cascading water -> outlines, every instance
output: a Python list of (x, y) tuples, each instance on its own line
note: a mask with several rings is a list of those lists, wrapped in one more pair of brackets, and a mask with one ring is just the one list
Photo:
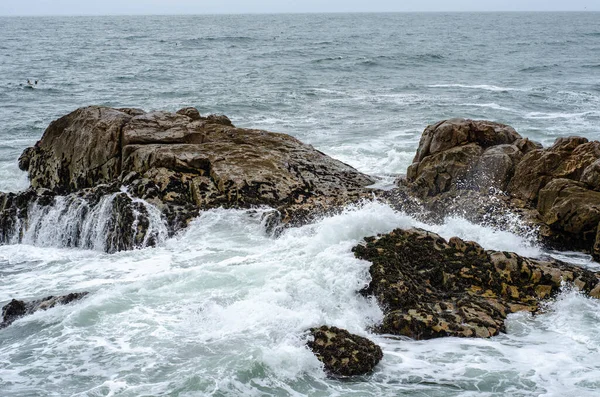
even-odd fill
[[(142, 248), (163, 242), (169, 235), (167, 227), (161, 216), (160, 210), (153, 205), (143, 200), (132, 197), (125, 192), (117, 192), (103, 196), (97, 203), (91, 203), (86, 198), (75, 196), (57, 196), (52, 205), (42, 205), (37, 202), (32, 204), (28, 210), (29, 216), (25, 224), (20, 226), (11, 239), (12, 243), (17, 243), (22, 233), (21, 243), (44, 247), (74, 247), (106, 251), (113, 251), (119, 237), (115, 237), (116, 230), (120, 225), (116, 223), (116, 198), (125, 195), (126, 202), (130, 204), (127, 210), (131, 211), (133, 218), (131, 224), (124, 226), (125, 230), (118, 231), (132, 241), (140, 240), (133, 248)], [(141, 223), (143, 224), (142, 239), (137, 239)]]

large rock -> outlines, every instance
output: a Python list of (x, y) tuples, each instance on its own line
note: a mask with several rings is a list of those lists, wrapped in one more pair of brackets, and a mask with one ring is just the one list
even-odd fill
[(283, 209), (302, 206), (314, 208), (342, 205), (365, 195), (364, 187), (373, 183), (373, 179), (301, 142), (291, 136), (258, 130), (235, 128), (226, 116), (214, 116), (202, 117), (194, 108), (186, 108), (176, 113), (159, 111), (146, 113), (138, 109), (115, 109), (94, 106), (80, 109), (52, 123), (36, 146), (25, 151), (20, 160), (20, 167), (27, 170), (33, 187), (49, 189), (62, 194), (105, 183), (118, 181), (129, 186), (131, 194), (153, 201), (162, 208), (167, 204), (205, 209), (219, 206), (248, 208), (257, 205), (268, 205)]
[(491, 337), (505, 330), (504, 321), (508, 314), (520, 311), (537, 312), (540, 303), (558, 293), (563, 282), (568, 282), (594, 298), (600, 298), (600, 275), (584, 269), (554, 261), (542, 261), (524, 258), (513, 253), (505, 252), (487, 251), (474, 242), (464, 241), (455, 237), (447, 241), (433, 233), (418, 229), (403, 230), (397, 229), (388, 234), (367, 238), (364, 243), (354, 248), (355, 255), (359, 258), (371, 261), (370, 274), (372, 279), (364, 293), (375, 296), (384, 310), (385, 315), (383, 323), (377, 328), (377, 332), (408, 336), (417, 339), (425, 339), (448, 336), (463, 337)]
[[(277, 211), (269, 215), (270, 230), (280, 230), (281, 224), (291, 225), (309, 222), (315, 217), (341, 208), (349, 203), (371, 195), (367, 185), (374, 183), (374, 179), (290, 136), (260, 130), (236, 128), (225, 115), (201, 116), (196, 108), (184, 108), (175, 113), (160, 111), (150, 112), (129, 108), (116, 109), (94, 106), (79, 109), (51, 123), (35, 146), (25, 150), (19, 159), (19, 167), (29, 173), (31, 188), (25, 193), (14, 195), (0, 195), (0, 242), (21, 241), (24, 232), (29, 226), (28, 211), (32, 205), (56, 206), (57, 200), (40, 200), (38, 191), (47, 196), (60, 196), (60, 202), (76, 202), (92, 197), (94, 202), (81, 204), (91, 213), (102, 195), (112, 195), (105, 231), (105, 249), (110, 252), (152, 245), (157, 241), (156, 232), (150, 230), (148, 209), (137, 200), (141, 198), (160, 210), (170, 236), (184, 227), (202, 210), (218, 207), (248, 208), (265, 205), (274, 207)], [(79, 230), (67, 239), (69, 246), (91, 246)]]
[(512, 196), (522, 200), (538, 210), (542, 219), (550, 228), (552, 232), (547, 234), (548, 240), (553, 247), (563, 249), (578, 249), (591, 252), (595, 259), (600, 261), (600, 255), (596, 236), (600, 220), (600, 141), (589, 142), (586, 138), (576, 137), (558, 138), (551, 148), (534, 150), (523, 157), (522, 161), (517, 166), (514, 175), (507, 189)]
[(407, 179), (411, 188), (421, 197), (429, 197), (450, 191), (468, 188), (486, 189), (493, 188), (503, 190), (512, 176), (516, 164), (525, 153), (538, 146), (534, 143), (522, 138), (512, 127), (499, 123), (462, 119), (450, 119), (428, 126), (423, 133), (412, 165), (408, 168)]
[(357, 335), (352, 334), (345, 330), (335, 327), (322, 326), (318, 328), (313, 328), (309, 331), (313, 339), (307, 343), (309, 347), (317, 357), (324, 365), (327, 372), (332, 375), (339, 376), (354, 376), (367, 374), (372, 371), (382, 358), (383, 354), (380, 347), (368, 339)]
[(427, 127), (422, 136), (413, 164), (408, 168), (406, 179), (399, 179), (396, 191), (384, 195), (396, 208), (414, 212), (414, 205), (400, 198), (409, 194), (416, 198), (430, 220), (451, 215), (462, 216), (474, 222), (484, 223), (503, 228), (514, 222), (512, 214), (519, 215), (526, 225), (536, 230), (541, 240), (551, 248), (581, 250), (591, 253), (599, 261), (598, 244), (597, 194), (600, 190), (600, 142), (578, 137), (559, 138), (552, 147), (544, 149), (540, 145), (523, 138), (509, 126), (491, 122), (460, 119), (450, 119)]
[(74, 301), (79, 300), (86, 296), (89, 292), (80, 292), (59, 296), (51, 296), (41, 299), (27, 302), (20, 300), (13, 299), (2, 308), (2, 322), (0, 322), (0, 329), (8, 326), (17, 319), (27, 315), (32, 314), (40, 310), (46, 310), (54, 307), (57, 305), (61, 305), (68, 304)]
[[(588, 189), (586, 184), (568, 179), (554, 179), (545, 185), (539, 193), (537, 208), (544, 222), (558, 232), (555, 236), (555, 245), (560, 246), (564, 249), (588, 249), (597, 243), (597, 235), (600, 225), (600, 192)], [(592, 249), (594, 256), (599, 260), (597, 249)]]

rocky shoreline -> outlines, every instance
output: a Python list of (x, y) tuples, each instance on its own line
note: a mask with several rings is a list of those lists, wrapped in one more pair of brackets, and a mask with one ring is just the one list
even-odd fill
[[(153, 216), (161, 218), (169, 237), (181, 230), (203, 210), (220, 207), (235, 208), (271, 207), (263, 222), (270, 233), (310, 222), (361, 200), (377, 199), (427, 222), (439, 222), (447, 215), (460, 215), (474, 222), (491, 222), (500, 228), (506, 227), (505, 214), (517, 214), (527, 228), (536, 228), (541, 243), (551, 248), (583, 251), (600, 261), (600, 142), (577, 137), (560, 138), (549, 149), (520, 136), (512, 127), (494, 122), (459, 119), (444, 120), (425, 129), (412, 165), (391, 190), (371, 188), (376, 180), (288, 135), (235, 127), (226, 116), (201, 116), (195, 108), (184, 108), (175, 113), (125, 108), (120, 109), (93, 106), (81, 108), (51, 123), (35, 146), (25, 150), (19, 159), (19, 168), (28, 172), (31, 188), (21, 193), (0, 193), (0, 244), (20, 243), (33, 226), (33, 213), (43, 216), (60, 201), (67, 212), (75, 206), (79, 214), (65, 243), (69, 246), (87, 248), (101, 246), (107, 253), (156, 245), (162, 233), (151, 226)], [(421, 229), (395, 230), (385, 235), (365, 238), (365, 242), (354, 248), (356, 257), (372, 262), (370, 285), (360, 293), (375, 296), (384, 310), (385, 320), (373, 331), (422, 339), (448, 336), (469, 337), (490, 337), (504, 331), (506, 315), (519, 311), (537, 312), (540, 302), (555, 296), (566, 281), (593, 298), (600, 297), (600, 274), (556, 261), (538, 261), (507, 252), (486, 251), (476, 243), (454, 238), (447, 240)], [(362, 338), (339, 329), (324, 327), (311, 329), (309, 346), (332, 375), (349, 376), (369, 373), (381, 358), (381, 350)], [(3, 327), (20, 316), (74, 300), (50, 297), (51, 303), (13, 301), (3, 308)], [(86, 234), (84, 219), (103, 213), (104, 221), (101, 236)]]

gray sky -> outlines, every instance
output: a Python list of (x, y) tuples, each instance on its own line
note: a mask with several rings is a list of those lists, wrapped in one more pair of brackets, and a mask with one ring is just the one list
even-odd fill
[(309, 12), (367, 12), (420, 11), (585, 11), (600, 11), (600, 0), (424, 0), (412, 1), (390, 0), (306, 0), (302, 1), (286, 0), (87, 0), (0, 0), (0, 15), (86, 15), (141, 14), (191, 14), (234, 13), (286, 13)]

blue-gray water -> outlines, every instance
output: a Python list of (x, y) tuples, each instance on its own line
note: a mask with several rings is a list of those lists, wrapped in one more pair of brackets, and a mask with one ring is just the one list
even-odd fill
[[(96, 251), (61, 248), (51, 229), (21, 245), (0, 246), (0, 305), (14, 297), (31, 298), (85, 289), (94, 293), (82, 302), (26, 317), (0, 333), (0, 396), (274, 395), (539, 396), (595, 396), (599, 394), (600, 304), (567, 291), (539, 317), (516, 315), (508, 321), (509, 334), (486, 340), (443, 339), (424, 342), (390, 339), (369, 334), (367, 328), (382, 318), (377, 304), (354, 294), (367, 280), (368, 263), (354, 259), (349, 249), (365, 236), (418, 222), (377, 202), (284, 234), (277, 241), (263, 234), (258, 217), (243, 211), (208, 211), (185, 233), (154, 248), (110, 255)], [(27, 178), (15, 165), (20, 152), (37, 141), (50, 121), (81, 106), (92, 104), (174, 110), (193, 105), (203, 113), (225, 113), (238, 125), (288, 133), (365, 172), (391, 179), (409, 166), (424, 126), (450, 116), (482, 118), (508, 123), (525, 136), (549, 145), (558, 136), (577, 135), (600, 138), (600, 13), (487, 13), (483, 14), (359, 14), (144, 17), (0, 18), (0, 190), (16, 191), (27, 187)], [(323, 374), (316, 359), (304, 348), (305, 328), (324, 323), (341, 326), (379, 342), (386, 356), (373, 375), (354, 381), (331, 380)], [(532, 256), (542, 254), (534, 240), (452, 218), (441, 226), (425, 226), (447, 237), (455, 235), (478, 241), (487, 248), (509, 250)], [(585, 256), (562, 253), (562, 257), (592, 267), (599, 267)], [(35, 88), (26, 87), (26, 79), (39, 80)]]

